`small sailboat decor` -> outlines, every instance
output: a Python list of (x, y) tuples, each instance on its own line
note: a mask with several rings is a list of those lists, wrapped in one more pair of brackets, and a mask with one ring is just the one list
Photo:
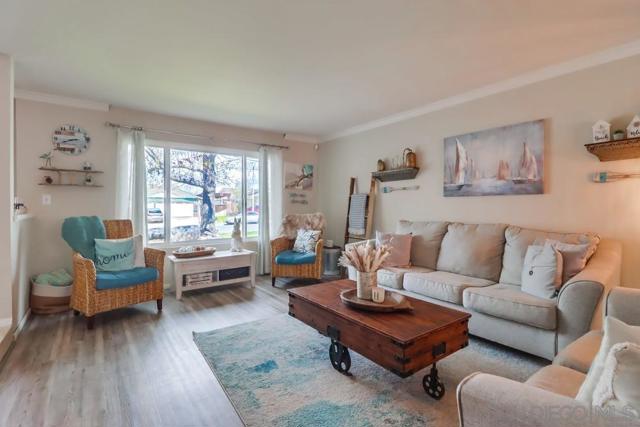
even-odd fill
[(526, 194), (543, 194), (544, 158), (544, 128), (542, 120), (538, 120), (445, 138), (444, 142), (445, 156), (443, 194), (447, 197)]

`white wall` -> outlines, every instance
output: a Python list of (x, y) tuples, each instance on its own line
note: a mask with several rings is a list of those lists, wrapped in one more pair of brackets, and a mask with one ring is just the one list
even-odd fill
[(0, 187), (0, 238), (0, 330), (5, 322), (12, 317), (12, 306), (11, 287), (12, 283), (11, 264), (11, 254), (9, 249), (11, 245), (11, 233), (13, 209), (13, 164), (14, 160), (13, 139), (13, 62), (10, 56), (0, 54)]
[[(116, 141), (115, 130), (104, 125), (105, 121), (212, 136), (215, 141), (211, 143), (205, 140), (148, 133), (148, 138), (196, 144), (204, 144), (256, 151), (256, 146), (238, 141), (251, 141), (291, 146), (284, 154), (286, 161), (315, 163), (316, 154), (312, 144), (293, 141), (284, 141), (281, 134), (218, 124), (120, 108), (112, 108), (107, 112), (76, 108), (18, 99), (16, 103), (16, 183), (17, 195), (21, 197), (35, 217), (31, 232), (37, 255), (29, 264), (30, 272), (33, 274), (71, 266), (70, 250), (60, 236), (60, 228), (64, 217), (83, 215), (97, 215), (103, 218), (112, 218), (114, 214)], [(90, 149), (79, 157), (68, 156), (54, 152), (54, 166), (59, 167), (79, 168), (84, 161), (91, 161), (97, 169), (106, 171), (98, 178), (105, 188), (59, 187), (47, 187), (37, 185), (43, 173), (37, 169), (43, 164), (39, 156), (51, 149), (51, 137), (55, 128), (64, 124), (76, 124), (86, 129), (92, 139)], [(41, 204), (42, 194), (51, 194), (53, 203), (48, 206)], [(308, 209), (313, 210), (316, 206), (310, 205)]]
[[(362, 190), (367, 190), (371, 171), (375, 170), (377, 159), (399, 155), (406, 146), (416, 149), (421, 170), (415, 181), (390, 182), (382, 185), (420, 185), (420, 190), (378, 194), (375, 209), (375, 228), (383, 230), (393, 230), (399, 218), (480, 222), (500, 222), (559, 231), (595, 231), (603, 236), (620, 240), (623, 244), (623, 284), (640, 288), (640, 179), (608, 184), (590, 183), (590, 174), (602, 170), (640, 173), (640, 159), (603, 163), (586, 151), (583, 145), (591, 140), (591, 124), (601, 118), (613, 123), (613, 129), (625, 128), (633, 115), (640, 112), (640, 57), (634, 57), (539, 83), (330, 142), (321, 145), (318, 171), (320, 189), (319, 205), (328, 217), (328, 236), (342, 242), (346, 213), (349, 176), (357, 177)], [(545, 119), (545, 195), (444, 198), (442, 194), (443, 170), (443, 137), (537, 119)]]

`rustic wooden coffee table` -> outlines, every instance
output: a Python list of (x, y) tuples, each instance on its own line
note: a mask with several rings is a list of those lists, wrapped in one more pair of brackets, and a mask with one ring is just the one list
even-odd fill
[(442, 398), (445, 392), (444, 384), (439, 380), (436, 362), (468, 345), (468, 321), (470, 314), (412, 298), (409, 298), (414, 310), (408, 312), (376, 313), (356, 310), (348, 307), (341, 302), (340, 293), (344, 290), (355, 288), (355, 282), (348, 280), (336, 281), (293, 289), (289, 291), (289, 315), (312, 327), (331, 339), (329, 354), (332, 365), (335, 369), (348, 376), (351, 363), (349, 348), (404, 379), (431, 364), (431, 370), (423, 379), (423, 386), (427, 394), (438, 400)]

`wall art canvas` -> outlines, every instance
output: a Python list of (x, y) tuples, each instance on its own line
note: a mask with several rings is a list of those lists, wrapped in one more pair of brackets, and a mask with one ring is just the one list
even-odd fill
[(313, 190), (313, 178), (314, 166), (311, 164), (305, 164), (303, 165), (289, 162), (285, 162), (285, 188), (289, 190)]
[(544, 120), (538, 120), (444, 138), (444, 180), (443, 193), (445, 197), (502, 195), (543, 194), (544, 160)]

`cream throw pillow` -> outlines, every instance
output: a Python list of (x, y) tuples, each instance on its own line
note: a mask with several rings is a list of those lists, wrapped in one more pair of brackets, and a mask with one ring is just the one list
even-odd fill
[(557, 291), (562, 285), (562, 271), (563, 265), (562, 254), (548, 243), (543, 246), (532, 245), (528, 247), (525, 257), (521, 280), (522, 283), (521, 288), (523, 292), (543, 298), (550, 299), (554, 297)]
[(382, 245), (386, 245), (390, 248), (390, 253), (386, 260), (382, 264), (383, 267), (406, 267), (410, 266), (410, 262), (412, 238), (412, 234), (404, 234), (384, 233), (376, 230), (376, 248)]
[(590, 405), (593, 404), (594, 391), (600, 380), (603, 375), (606, 360), (612, 347), (617, 344), (627, 342), (640, 345), (640, 326), (632, 326), (610, 316), (606, 316), (604, 324), (604, 333), (600, 348), (590, 368), (586, 378), (579, 390), (576, 399)]
[(612, 346), (605, 361), (602, 375), (594, 390), (593, 399), (593, 405), (605, 408), (610, 408), (624, 412), (628, 412), (637, 418), (640, 417), (640, 345), (626, 342)]

